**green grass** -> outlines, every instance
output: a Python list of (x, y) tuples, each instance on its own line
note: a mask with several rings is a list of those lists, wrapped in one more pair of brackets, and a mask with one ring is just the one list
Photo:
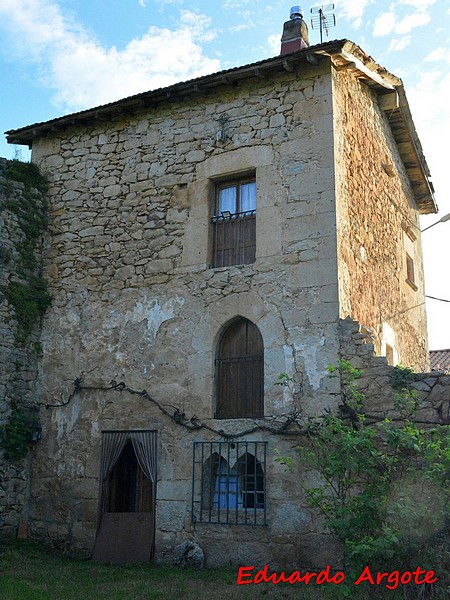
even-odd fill
[[(187, 570), (153, 564), (117, 567), (69, 557), (47, 552), (38, 546), (29, 542), (7, 541), (0, 562), (0, 600), (171, 600), (225, 600), (261, 598), (271, 600), (293, 599), (300, 600), (332, 600), (346, 597), (344, 588), (340, 586), (318, 586), (313, 584), (275, 585), (271, 584), (249, 585), (236, 585), (237, 569)], [(382, 590), (378, 590), (377, 598), (385, 597), (394, 600), (404, 597), (397, 592), (389, 592), (384, 596)], [(360, 600), (370, 597), (362, 590), (355, 590), (350, 597)]]

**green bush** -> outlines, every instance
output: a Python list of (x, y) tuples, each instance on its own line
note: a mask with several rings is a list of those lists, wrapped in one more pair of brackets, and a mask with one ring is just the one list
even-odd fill
[[(46, 196), (47, 182), (34, 164), (15, 160), (4, 163), (3, 174), (6, 180), (2, 192), (5, 197), (1, 209), (11, 212), (16, 215), (18, 225), (22, 233), (14, 246), (18, 257), (14, 279), (1, 289), (14, 311), (18, 325), (16, 336), (17, 345), (25, 346), (34, 329), (35, 325), (39, 323), (50, 303), (50, 296), (47, 290), (47, 285), (41, 274), (41, 269), (39, 257), (39, 246), (48, 223), (48, 208)], [(13, 197), (15, 189), (13, 182), (23, 183), (23, 190), (19, 197)], [(11, 259), (11, 252), (9, 252), (8, 263)]]
[(2, 446), (4, 450), (5, 458), (11, 460), (21, 460), (27, 455), (35, 427), (30, 416), (14, 407), (10, 415), (6, 424), (3, 429), (2, 442)]
[[(434, 542), (436, 538), (449, 540), (450, 492), (450, 428), (444, 425), (422, 430), (414, 422), (414, 412), (417, 407), (417, 399), (408, 386), (413, 377), (410, 372), (402, 372), (396, 383), (396, 388), (402, 391), (396, 395), (396, 402), (403, 419), (395, 422), (385, 420), (379, 424), (367, 425), (363, 409), (364, 397), (354, 383), (362, 373), (344, 361), (329, 369), (331, 376), (341, 376), (343, 403), (338, 414), (330, 414), (313, 420), (307, 443), (298, 447), (301, 464), (318, 472), (321, 480), (319, 485), (305, 488), (309, 504), (323, 516), (327, 528), (342, 544), (345, 571), (355, 576), (368, 564), (374, 570), (391, 572), (394, 568), (401, 571), (411, 571), (419, 565), (439, 573), (441, 580), (433, 589), (434, 597), (447, 598), (450, 584), (445, 566), (449, 561), (449, 549)], [(424, 586), (407, 586), (404, 597), (413, 598), (424, 593)], [(280, 459), (289, 466), (293, 459)]]

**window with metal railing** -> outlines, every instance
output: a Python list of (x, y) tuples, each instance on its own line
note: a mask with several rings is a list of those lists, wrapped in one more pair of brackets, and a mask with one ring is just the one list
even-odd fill
[(242, 179), (218, 183), (215, 188), (214, 214), (212, 218), (213, 238), (212, 267), (219, 267), (242, 264), (249, 264), (255, 262), (256, 250), (256, 182), (253, 176)]
[(230, 442), (214, 441), (212, 442), (194, 442), (193, 449), (192, 512), (192, 522), (197, 523), (249, 525), (267, 525), (266, 472), (267, 442)]

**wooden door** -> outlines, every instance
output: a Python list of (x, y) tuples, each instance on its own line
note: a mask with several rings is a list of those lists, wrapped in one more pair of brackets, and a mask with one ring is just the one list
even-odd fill
[(225, 331), (220, 341), (216, 363), (217, 387), (217, 399), (216, 418), (256, 418), (264, 416), (263, 369), (263, 341), (258, 327), (246, 319), (239, 319), (231, 324)]

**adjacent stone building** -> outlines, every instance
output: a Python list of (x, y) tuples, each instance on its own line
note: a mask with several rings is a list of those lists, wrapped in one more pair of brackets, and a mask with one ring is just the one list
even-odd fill
[(139, 558), (173, 559), (176, 547), (189, 539), (201, 544), (208, 565), (223, 563), (329, 564), (336, 549), (306, 506), (300, 481), (308, 482), (315, 474), (300, 470), (288, 473), (275, 459), (276, 452), (289, 453), (306, 418), (338, 405), (339, 382), (326, 371), (341, 358), (341, 320), (350, 315), (372, 339), (375, 353), (418, 370), (429, 369), (419, 214), (436, 211), (428, 169), (414, 128), (401, 81), (382, 68), (350, 41), (342, 40), (305, 48), (263, 61), (142, 94), (82, 112), (8, 132), (9, 142), (32, 146), (32, 158), (49, 180), (50, 230), (44, 249), (44, 270), (53, 300), (41, 330), (43, 354), (39, 367), (39, 401), (50, 408), (41, 410), (43, 438), (35, 448), (31, 497), (24, 517), (32, 534), (91, 551), (100, 559), (120, 560), (137, 552)]
[(39, 251), (46, 222), (46, 185), (36, 166), (32, 164), (0, 159), (0, 398), (0, 546), (2, 533), (13, 535), (18, 534), (18, 526), (28, 501), (31, 469), (31, 456), (27, 457), (30, 441), (37, 441), (40, 435), (36, 387), (39, 353), (40, 320), (49, 302), (45, 281), (41, 276), (41, 257)]

